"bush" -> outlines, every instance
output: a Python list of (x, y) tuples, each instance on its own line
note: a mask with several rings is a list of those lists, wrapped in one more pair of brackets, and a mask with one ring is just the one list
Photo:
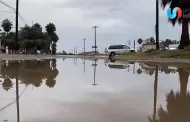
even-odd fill
[(68, 55), (75, 55), (72, 53), (68, 53)]
[(150, 49), (146, 51), (143, 53), (148, 53), (158, 51), (155, 49)]
[(190, 51), (190, 46), (188, 46), (184, 48), (184, 51)]

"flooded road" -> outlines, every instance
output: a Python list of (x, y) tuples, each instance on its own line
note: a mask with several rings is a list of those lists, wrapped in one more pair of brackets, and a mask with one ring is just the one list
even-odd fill
[(64, 122), (139, 122), (177, 122), (181, 121), (188, 122), (190, 121), (190, 96), (188, 92), (190, 88), (188, 80), (190, 70), (186, 65), (174, 66), (169, 66), (165, 64), (137, 63), (124, 63), (112, 62), (101, 60), (94, 60), (76, 59), (61, 59), (33, 61), (5, 61), (1, 62), (0, 69), (0, 122), (6, 121), (11, 122)]

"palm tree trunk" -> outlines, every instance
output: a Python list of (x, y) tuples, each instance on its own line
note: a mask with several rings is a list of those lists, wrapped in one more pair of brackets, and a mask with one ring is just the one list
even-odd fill
[(185, 95), (187, 91), (187, 87), (189, 75), (189, 73), (183, 70), (185, 69), (182, 68), (178, 68), (179, 77), (180, 83), (180, 91), (181, 95)]
[(184, 47), (186, 47), (190, 44), (189, 37), (189, 31), (188, 24), (188, 20), (184, 19), (182, 22), (182, 32), (181, 37), (180, 44), (178, 48), (180, 49), (184, 49)]

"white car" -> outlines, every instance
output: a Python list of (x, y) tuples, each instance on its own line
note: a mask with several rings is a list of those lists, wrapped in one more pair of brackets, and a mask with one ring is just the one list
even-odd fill
[(108, 56), (113, 56), (118, 55), (129, 52), (134, 52), (134, 49), (129, 48), (127, 45), (109, 45), (105, 50), (105, 54), (110, 55)]
[(128, 64), (118, 62), (114, 62), (106, 61), (104, 62), (106, 66), (107, 67), (111, 69), (126, 69), (130, 67), (130, 65)]

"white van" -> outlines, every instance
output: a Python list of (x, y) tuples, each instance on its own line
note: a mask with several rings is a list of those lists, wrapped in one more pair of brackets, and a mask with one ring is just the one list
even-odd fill
[(108, 56), (113, 56), (122, 54), (128, 52), (134, 52), (134, 49), (130, 49), (127, 45), (109, 45), (105, 50), (105, 54), (110, 55)]

